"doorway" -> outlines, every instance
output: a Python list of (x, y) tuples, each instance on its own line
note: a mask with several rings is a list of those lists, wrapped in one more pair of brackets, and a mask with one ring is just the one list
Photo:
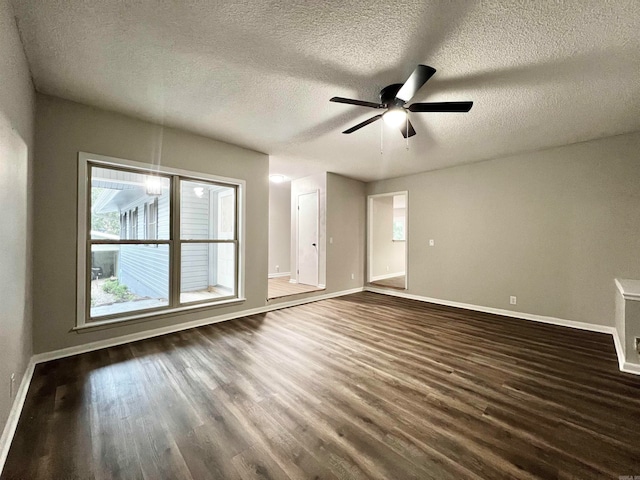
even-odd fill
[(367, 245), (368, 249), (367, 276), (368, 283), (373, 286), (403, 290), (407, 288), (407, 276), (408, 254), (407, 242), (408, 238), (408, 192), (404, 191), (374, 195), (369, 195), (368, 200), (368, 226)]
[(326, 250), (324, 246), (325, 230), (325, 210), (326, 174), (321, 174), (289, 180), (282, 175), (270, 175), (269, 204), (269, 237), (268, 282), (267, 300), (273, 300), (285, 297), (323, 290), (325, 286), (325, 260)]

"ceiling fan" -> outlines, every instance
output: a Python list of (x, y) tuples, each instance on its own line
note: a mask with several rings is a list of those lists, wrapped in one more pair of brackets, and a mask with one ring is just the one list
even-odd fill
[(416, 133), (408, 117), (408, 112), (468, 112), (473, 105), (473, 101), (416, 103), (406, 106), (405, 105), (436, 72), (435, 68), (419, 64), (404, 84), (392, 84), (382, 89), (379, 94), (380, 103), (369, 102), (339, 97), (330, 98), (331, 102), (341, 103), (379, 109), (387, 109), (384, 113), (368, 119), (346, 130), (342, 133), (349, 134), (382, 118), (389, 125), (399, 127), (402, 134), (405, 138), (413, 137)]

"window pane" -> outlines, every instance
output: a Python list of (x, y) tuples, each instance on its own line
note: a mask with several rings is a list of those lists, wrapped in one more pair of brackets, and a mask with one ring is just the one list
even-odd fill
[(165, 306), (169, 305), (169, 245), (127, 245), (101, 244), (91, 246), (91, 301), (90, 314), (92, 318)]
[(181, 187), (180, 225), (181, 233), (181, 239), (190, 240), (220, 239), (224, 240), (235, 239), (235, 215), (236, 193), (235, 188), (222, 186), (205, 182), (200, 182), (181, 180)]
[(123, 239), (165, 240), (169, 238), (170, 227), (169, 222), (170, 178), (123, 170), (92, 166), (91, 171), (91, 238), (104, 240)]
[(186, 303), (207, 300), (223, 297), (236, 296), (236, 266), (235, 243), (182, 243), (181, 248), (181, 286), (180, 303)]

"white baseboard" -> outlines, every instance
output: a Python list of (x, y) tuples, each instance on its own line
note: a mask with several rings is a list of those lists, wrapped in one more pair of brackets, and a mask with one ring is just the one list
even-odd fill
[(275, 278), (288, 277), (290, 276), (290, 272), (281, 272), (277, 273), (270, 273), (268, 276), (268, 278)]
[(18, 423), (24, 404), (34, 371), (35, 363), (32, 357), (27, 366), (24, 373), (6, 423), (0, 439), (0, 474), (2, 473), (9, 451)]
[(637, 364), (629, 362), (624, 362), (623, 366), (619, 369), (622, 371), (626, 373), (628, 373), (636, 375), (640, 375), (640, 364)]
[[(293, 300), (285, 301), (280, 301), (281, 299), (290, 298), (292, 297), (279, 297), (267, 300), (271, 303), (266, 311), (270, 311), (282, 308), (286, 308), (294, 306), (313, 302), (321, 300), (328, 299), (360, 292), (364, 291), (363, 287), (357, 287), (357, 288), (330, 293), (323, 293)], [(319, 290), (308, 292), (303, 292), (295, 295), (305, 294), (303, 293), (313, 294), (317, 292), (322, 292)]]
[(626, 361), (618, 335), (616, 327), (599, 325), (552, 317), (532, 314), (457, 302), (416, 295), (400, 291), (367, 286), (363, 289), (366, 291), (442, 305), (515, 318), (578, 329), (600, 333), (612, 334), (615, 348), (618, 359), (619, 369), (624, 372), (633, 374), (640, 375), (640, 365), (632, 363)]
[(624, 372), (633, 374), (640, 375), (640, 364), (637, 364), (627, 361), (624, 352), (620, 338), (617, 329), (614, 329), (613, 335), (614, 343), (618, 359), (619, 369)]
[(262, 313), (330, 298), (346, 295), (363, 291), (363, 287), (358, 288), (296, 299), (291, 301), (273, 303), (260, 307), (207, 318), (136, 333), (103, 340), (34, 355), (33, 360), (35, 364), (75, 355), (146, 339), (177, 332), (197, 327), (221, 322)]
[(623, 370), (626, 360), (624, 351), (617, 329), (614, 329), (614, 332), (612, 333), (616, 352), (618, 358), (619, 370)]
[(376, 281), (383, 280), (400, 276), (404, 276), (406, 272), (398, 272), (394, 273), (386, 274), (382, 275), (372, 276), (370, 281)]
[(578, 329), (611, 334), (616, 329), (613, 327), (605, 326), (569, 320), (514, 311), (457, 302), (410, 294), (402, 291), (385, 289), (376, 287), (366, 286), (364, 290), (373, 292), (431, 303), (487, 313), (535, 321), (538, 322), (571, 327)]

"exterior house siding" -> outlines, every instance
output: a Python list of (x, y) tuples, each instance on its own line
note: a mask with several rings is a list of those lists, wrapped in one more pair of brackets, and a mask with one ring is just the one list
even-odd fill
[[(140, 296), (156, 298), (168, 298), (169, 288), (169, 248), (165, 245), (123, 245), (120, 249), (120, 257), (118, 277), (121, 283), (127, 285), (132, 292)], [(127, 213), (138, 208), (137, 238), (143, 240), (146, 236), (146, 228), (148, 211), (145, 207), (145, 203), (150, 203), (149, 197), (145, 195), (136, 199), (131, 203), (121, 208), (120, 213)], [(158, 239), (169, 239), (169, 195), (165, 194), (157, 197), (158, 201)]]
[[(197, 196), (193, 188), (189, 188), (189, 182), (184, 182), (181, 194), (181, 207), (180, 218), (182, 239), (203, 240), (211, 238), (211, 213), (210, 209), (211, 199), (211, 193), (209, 189), (205, 189), (202, 196)], [(181, 263), (181, 291), (185, 292), (205, 290), (211, 285), (216, 285), (211, 280), (209, 270), (209, 260), (210, 246), (206, 244), (183, 244)]]
[[(180, 208), (181, 256), (181, 292), (205, 291), (214, 286), (234, 287), (235, 280), (235, 246), (231, 244), (201, 243), (190, 243), (189, 240), (231, 239), (234, 235), (233, 227), (235, 214), (233, 197), (234, 191), (228, 187), (204, 184), (189, 180), (181, 180)], [(142, 174), (101, 168), (94, 181), (93, 186), (107, 189), (98, 205), (107, 211), (118, 211), (121, 225), (121, 238), (131, 240), (166, 240), (170, 238), (170, 199), (168, 183), (164, 184), (162, 195), (148, 195), (145, 186), (145, 178)], [(170, 278), (169, 265), (170, 249), (168, 245), (134, 245), (128, 244), (119, 246), (119, 259), (116, 274), (121, 284), (126, 285), (133, 294), (143, 297), (168, 299)], [(152, 218), (155, 201), (157, 206), (157, 224)]]

